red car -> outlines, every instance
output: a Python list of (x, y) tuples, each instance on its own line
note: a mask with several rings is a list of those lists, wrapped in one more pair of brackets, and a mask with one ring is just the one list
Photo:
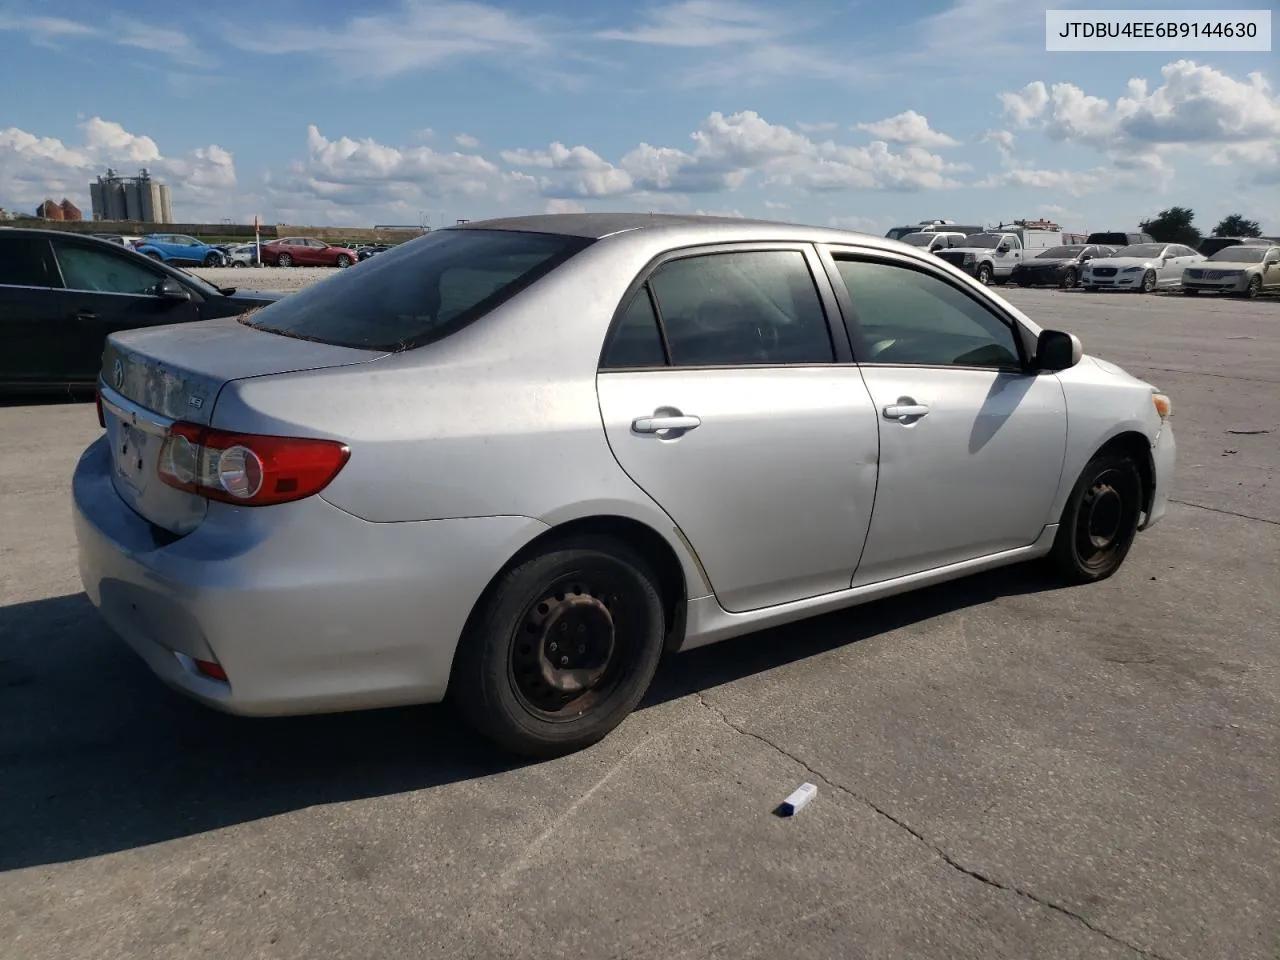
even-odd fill
[(358, 261), (357, 254), (348, 247), (331, 245), (320, 239), (301, 237), (285, 237), (261, 245), (261, 259), (264, 264), (286, 267), (291, 266), (333, 266), (345, 268)]

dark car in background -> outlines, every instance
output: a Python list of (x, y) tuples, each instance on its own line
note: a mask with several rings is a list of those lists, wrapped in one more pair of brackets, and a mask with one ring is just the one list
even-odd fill
[(381, 244), (375, 244), (373, 245), (365, 245), (356, 249), (357, 255), (359, 261), (366, 260), (373, 256), (387, 251), (392, 249), (391, 245)]
[(1153, 243), (1157, 241), (1149, 233), (1138, 231), (1131, 232), (1115, 231), (1103, 231), (1089, 234), (1085, 240), (1086, 244), (1093, 244), (1109, 246), (1117, 249), (1141, 243)]
[(1196, 248), (1199, 253), (1209, 257), (1223, 249), (1239, 245), (1256, 245), (1269, 246), (1269, 241), (1263, 238), (1240, 237), (1212, 236), (1203, 239)]
[(1079, 280), (1082, 264), (1094, 259), (1114, 255), (1115, 247), (1094, 244), (1072, 244), (1049, 248), (1033, 258), (1014, 265), (1009, 281), (1019, 286), (1056, 286), (1064, 288), (1074, 288)]
[(218, 288), (195, 276), (104, 239), (50, 230), (16, 228), (0, 231), (0, 389), (22, 392), (95, 385), (107, 335), (122, 330), (239, 315), (282, 298), (281, 294)]

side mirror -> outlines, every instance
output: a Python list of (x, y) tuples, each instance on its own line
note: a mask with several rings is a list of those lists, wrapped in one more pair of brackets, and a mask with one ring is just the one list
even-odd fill
[(178, 301), (190, 301), (192, 297), (191, 291), (181, 283), (171, 277), (167, 277), (158, 283), (155, 291), (156, 295), (162, 298)]
[(1075, 335), (1060, 331), (1046, 329), (1041, 331), (1037, 339), (1035, 358), (1035, 365), (1038, 370), (1053, 372), (1070, 368), (1079, 363), (1083, 355), (1083, 349), (1080, 340)]

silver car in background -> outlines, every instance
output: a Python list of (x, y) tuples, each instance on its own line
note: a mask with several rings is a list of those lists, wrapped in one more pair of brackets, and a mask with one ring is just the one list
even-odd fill
[(76, 465), (72, 497), (84, 587), (106, 621), (170, 685), (216, 708), (257, 716), (449, 701), (495, 742), (526, 755), (553, 756), (600, 740), (640, 702), (664, 651), (682, 650), (1010, 563), (1046, 557), (1068, 583), (1099, 581), (1118, 570), (1137, 534), (1164, 515), (1175, 454), (1168, 398), (1112, 364), (1083, 355), (1076, 337), (1041, 328), (1005, 300), (937, 257), (896, 241), (816, 227), (693, 216), (582, 213), (493, 220), (434, 231), (246, 317), (112, 334), (104, 354), (100, 391), (101, 434)]

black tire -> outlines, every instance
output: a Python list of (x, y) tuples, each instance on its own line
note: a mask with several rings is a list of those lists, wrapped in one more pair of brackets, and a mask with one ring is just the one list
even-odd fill
[(280, 267), (291, 267), (293, 263), (291, 255), (284, 253), (280, 253), (277, 259), (277, 265)]
[(1085, 292), (1090, 293), (1099, 293), (1100, 288), (1095, 285), (1084, 285), (1083, 288)]
[(1112, 576), (1122, 565), (1135, 539), (1145, 493), (1141, 474), (1135, 461), (1128, 454), (1103, 452), (1094, 456), (1086, 466), (1071, 492), (1060, 519), (1060, 525), (1048, 560), (1059, 575), (1068, 584), (1082, 584), (1100, 581)]
[(1154, 271), (1148, 269), (1143, 276), (1141, 286), (1141, 291), (1145, 294), (1149, 294), (1155, 291), (1157, 284), (1157, 277)]
[(222, 262), (222, 258), (217, 253), (209, 253), (204, 259), (202, 265), (206, 268), (211, 268), (220, 266)]
[(336, 264), (338, 268), (345, 268), (350, 266), (352, 261), (347, 255), (343, 254), (336, 257)]
[(985, 286), (990, 286), (993, 274), (991, 266), (986, 263), (979, 265), (976, 274), (976, 280)]
[(1182, 294), (1186, 296), (1194, 296), (1199, 295), (1200, 291), (1197, 289), (1187, 288), (1183, 287), (1182, 290)]
[[(662, 653), (667, 625), (655, 577), (644, 561), (624, 544), (606, 536), (583, 536), (554, 544), (506, 571), (485, 595), (470, 620), (456, 653), (448, 697), (472, 727), (501, 747), (527, 757), (548, 758), (580, 750), (604, 738), (634, 709), (648, 688)], [(564, 655), (563, 636), (582, 640)]]
[(1068, 268), (1064, 274), (1060, 286), (1064, 289), (1071, 289), (1076, 286), (1078, 279), (1077, 271), (1073, 268)]
[(163, 262), (163, 258), (158, 252), (152, 251), (148, 251), (145, 255), (156, 261)]
[(1261, 292), (1262, 288), (1262, 281), (1260, 276), (1253, 276), (1250, 280), (1243, 296), (1250, 299), (1257, 298)]

